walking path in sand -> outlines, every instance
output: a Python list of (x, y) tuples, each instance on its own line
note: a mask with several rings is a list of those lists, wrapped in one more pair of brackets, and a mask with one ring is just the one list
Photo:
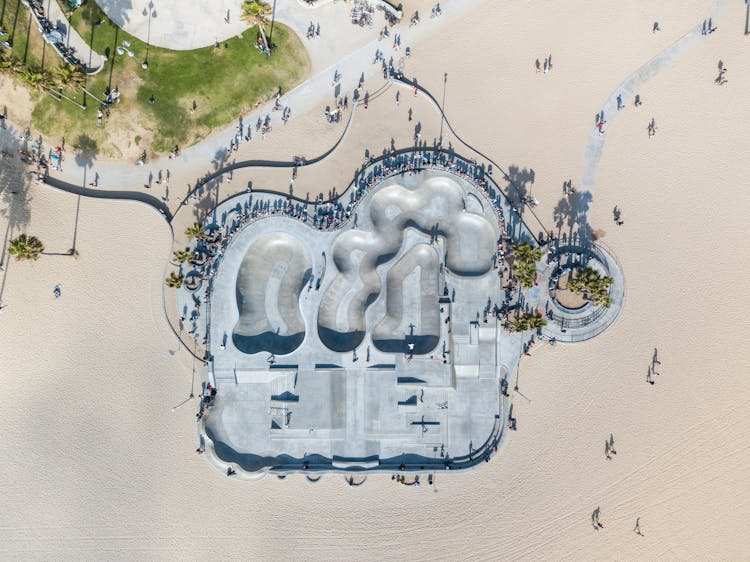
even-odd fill
[[(606, 126), (601, 129), (605, 132), (620, 110), (627, 106), (629, 101), (635, 98), (639, 88), (675, 59), (686, 48), (705, 36), (701, 32), (703, 26), (699, 22), (695, 27), (667, 49), (663, 51), (638, 69), (624, 80), (621, 86), (616, 89), (604, 103), (601, 110)], [(591, 131), (586, 148), (584, 170), (581, 187), (586, 191), (593, 192), (596, 171), (601, 157), (606, 135), (596, 124)], [(725, 0), (717, 0), (708, 17), (718, 22), (718, 17), (725, 4)]]

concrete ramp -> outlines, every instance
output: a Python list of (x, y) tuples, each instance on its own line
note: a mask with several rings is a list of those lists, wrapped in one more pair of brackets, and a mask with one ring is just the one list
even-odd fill
[[(370, 230), (348, 230), (339, 235), (333, 245), (333, 262), (337, 275), (323, 295), (318, 313), (318, 332), (321, 340), (329, 349), (339, 352), (351, 351), (361, 344), (367, 331), (365, 317), (367, 309), (380, 295), (383, 283), (375, 270), (379, 265), (389, 263), (402, 253), (407, 230), (413, 229), (433, 239), (445, 242), (445, 266), (452, 274), (465, 277), (482, 276), (491, 269), (496, 246), (495, 229), (486, 216), (466, 211), (466, 192), (456, 181), (448, 177), (431, 177), (412, 189), (393, 183), (373, 193), (368, 206)], [(407, 250), (388, 274), (387, 316), (380, 323), (374, 336), (374, 344), (383, 351), (402, 352), (407, 348), (402, 322), (405, 317), (404, 278), (418, 267), (420, 271), (421, 304), (411, 308), (419, 309), (418, 317), (407, 321), (421, 323), (420, 333), (408, 332), (413, 337), (414, 353), (427, 353), (436, 347), (439, 336), (439, 319), (437, 315), (437, 277), (440, 261), (434, 249), (424, 244)]]
[(305, 323), (299, 307), (299, 295), (309, 279), (312, 271), (312, 260), (302, 241), (286, 233), (273, 233), (257, 240), (248, 250), (239, 269), (236, 284), (236, 297), (240, 316), (232, 335), (234, 345), (243, 352), (251, 354), (263, 351), (281, 355), (290, 353), (303, 342), (305, 334)]

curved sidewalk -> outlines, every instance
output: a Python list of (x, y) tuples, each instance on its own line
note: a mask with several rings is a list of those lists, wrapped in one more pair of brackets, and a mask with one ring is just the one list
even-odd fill
[(105, 61), (104, 55), (94, 52), (88, 42), (84, 40), (70, 24), (66, 17), (57, 0), (48, 0), (45, 9), (47, 19), (60, 30), (64, 31), (64, 37), (63, 41), (66, 47), (73, 50), (74, 55), (79, 59), (88, 74), (96, 74), (103, 68)]

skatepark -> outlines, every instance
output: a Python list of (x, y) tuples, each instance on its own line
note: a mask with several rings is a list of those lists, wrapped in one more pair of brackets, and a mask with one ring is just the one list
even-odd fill
[[(508, 338), (488, 307), (503, 300), (495, 253), (497, 243), (505, 234), (492, 201), (473, 184), (455, 173), (429, 169), (389, 176), (357, 200), (353, 188), (338, 199), (349, 202), (336, 229), (317, 229), (310, 218), (329, 211), (311, 203), (301, 220), (274, 213), (237, 230), (223, 254), (211, 295), (210, 338), (214, 382), (220, 396), (202, 424), (208, 457), (223, 468), (233, 466), (249, 479), (271, 472), (385, 471), (457, 468), (490, 458), (504, 434), (508, 406), (501, 390), (520, 355), (520, 338)], [(263, 194), (240, 195), (215, 209), (213, 216), (225, 225), (237, 209), (279, 207), (275, 202), (258, 203)]]

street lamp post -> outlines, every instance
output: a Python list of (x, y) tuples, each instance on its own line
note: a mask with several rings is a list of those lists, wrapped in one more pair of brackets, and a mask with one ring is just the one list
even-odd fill
[(269, 33), (268, 44), (269, 54), (270, 54), (272, 43), (272, 38), (274, 22), (275, 18), (276, 0), (273, 0), (272, 11), (272, 16), (270, 29)]
[(144, 15), (146, 15), (146, 10), (148, 17), (147, 32), (146, 53), (145, 58), (141, 66), (144, 70), (148, 69), (148, 62), (150, 42), (150, 30), (152, 17), (156, 15), (154, 8), (153, 0), (148, 3), (147, 9), (144, 9)]
[(445, 101), (447, 81), (447, 73), (444, 73), (444, 85), (442, 101), (441, 110), (441, 118), (440, 141), (442, 147), (443, 133), (443, 125), (445, 117), (444, 113), (445, 111)]

